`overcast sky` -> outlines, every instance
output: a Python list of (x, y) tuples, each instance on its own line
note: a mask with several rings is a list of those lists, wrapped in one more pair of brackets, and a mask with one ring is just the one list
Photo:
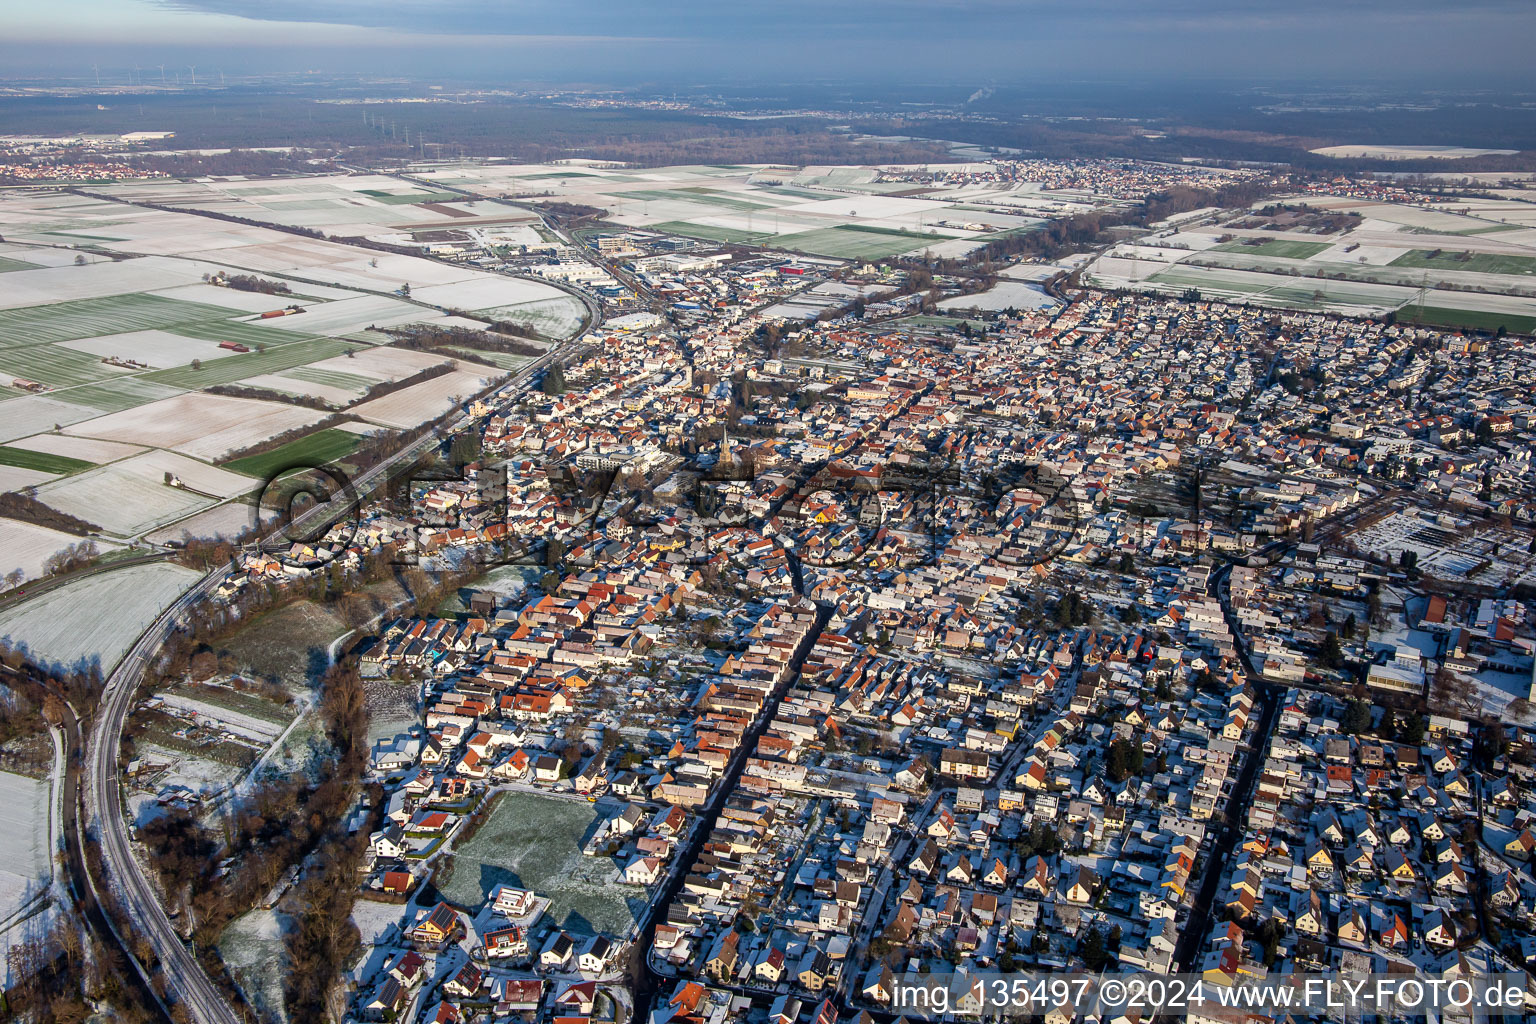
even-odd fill
[(0, 62), (7, 73), (79, 74), (95, 62), (104, 68), (171, 61), (233, 72), (368, 69), (420, 78), (462, 73), (569, 82), (837, 79), (879, 81), (1025, 82), (1058, 75), (1115, 76), (1376, 79), (1519, 83), (1530, 78), (1529, 44), (1536, 39), (1536, 2), (1529, 0), (743, 0), (54, 0), (0, 0)]

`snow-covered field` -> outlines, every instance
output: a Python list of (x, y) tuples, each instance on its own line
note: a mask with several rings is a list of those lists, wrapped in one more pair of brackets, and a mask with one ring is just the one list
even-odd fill
[(65, 666), (98, 661), (104, 674), (112, 669), (128, 648), (161, 612), (201, 577), (196, 571), (165, 563), (129, 566), (89, 576), (0, 612), (0, 637), (13, 646), (22, 645), (43, 662)]
[(309, 369), (328, 372), (337, 372), (372, 378), (379, 381), (400, 379), (442, 362), (442, 357), (429, 353), (411, 350), (385, 347), (360, 349), (352, 356), (336, 356), (309, 365)]
[[(101, 526), (106, 532), (128, 538), (178, 520), (211, 506), (216, 498), (227, 498), (256, 488), (257, 480), (165, 451), (154, 451), (61, 479), (37, 488), (38, 499), (50, 506)], [(177, 488), (164, 483), (167, 471), (180, 478), (184, 486)]]
[[(44, 563), (50, 555), (82, 540), (73, 535), (6, 518), (0, 518), (0, 577), (19, 567), (30, 580), (41, 575)], [(117, 546), (96, 538), (97, 547), (104, 552)]]
[(53, 454), (99, 464), (131, 456), (144, 451), (142, 447), (118, 442), (89, 438), (74, 437), (63, 434), (46, 433), (17, 439), (8, 443), (12, 447)]
[(69, 425), (98, 416), (100, 411), (42, 395), (28, 395), (0, 401), (0, 443), (33, 434), (54, 425)]
[(0, 921), (7, 920), (50, 884), (49, 816), (50, 782), (0, 771)]
[(187, 393), (69, 427), (66, 432), (73, 435), (111, 439), (176, 450), (198, 458), (213, 459), (299, 427), (310, 426), (324, 418), (325, 413), (301, 407), (200, 393)]
[(228, 352), (219, 348), (218, 341), (192, 338), (156, 330), (147, 330), (120, 334), (74, 340), (60, 343), (64, 347), (104, 357), (109, 356), (144, 363), (156, 369), (187, 365), (195, 358), (209, 360), (227, 356)]
[(352, 409), (358, 416), (370, 422), (398, 428), (408, 428), (427, 421), (447, 411), (458, 401), (466, 400), (485, 388), (489, 379), (473, 372), (458, 370), (361, 404)]
[[(147, 535), (146, 539), (153, 543), (162, 544), (168, 541), (180, 541), (190, 538), (236, 537), (254, 524), (256, 510), (254, 506), (238, 502), (231, 502), (214, 507), (163, 529)], [(276, 514), (269, 509), (264, 512), (263, 518), (271, 520)]]
[(979, 293), (952, 297), (939, 302), (939, 308), (946, 309), (1002, 310), (1012, 308), (1021, 310), (1043, 308), (1056, 305), (1057, 301), (1048, 295), (1036, 285), (1025, 282), (1000, 280), (991, 288)]
[(30, 469), (5, 465), (0, 465), (0, 492), (20, 491), (25, 488), (35, 486), (56, 478), (56, 474)]

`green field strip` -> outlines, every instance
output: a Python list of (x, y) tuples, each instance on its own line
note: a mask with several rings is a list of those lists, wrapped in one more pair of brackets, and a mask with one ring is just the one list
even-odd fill
[(279, 376), (289, 379), (359, 392), (364, 392), (378, 382), (376, 379), (354, 374), (331, 370), (324, 370), (308, 366), (301, 366), (282, 372)]
[(678, 190), (639, 190), (620, 193), (614, 193), (614, 199), (621, 201), (628, 201), (638, 199), (646, 201), (680, 201), (721, 207), (738, 212), (752, 212), (775, 209), (775, 207), (768, 204), (751, 202), (723, 195), (703, 194)]
[(129, 372), (103, 363), (101, 356), (77, 351), (58, 345), (39, 345), (35, 347), (0, 349), (0, 368), (13, 375), (38, 381), (56, 387), (67, 387), (115, 378)]
[(5, 273), (23, 270), (40, 269), (39, 265), (8, 257), (0, 257), (0, 273)]
[(1236, 240), (1213, 247), (1216, 251), (1243, 253), (1289, 259), (1307, 259), (1331, 247), (1335, 243), (1329, 242), (1315, 242), (1275, 239), (1268, 239), (1256, 244), (1249, 244), (1242, 240)]
[(84, 406), (105, 413), (123, 411), (182, 394), (186, 389), (173, 388), (132, 377), (125, 377), (115, 380), (71, 389), (61, 395), (72, 404)]
[(287, 468), (302, 465), (327, 464), (343, 458), (355, 451), (362, 441), (361, 436), (337, 429), (326, 429), (303, 437), (270, 451), (222, 464), (224, 468), (264, 479)]
[(571, 177), (594, 178), (602, 176), (588, 172), (573, 171), (562, 173), (543, 173), (530, 175), (518, 176), (516, 180), (523, 181), (546, 180), (565, 178)]
[(92, 468), (94, 463), (53, 454), (5, 446), (0, 446), (0, 465), (10, 466), (56, 474), (66, 474)]
[(140, 293), (125, 294), (0, 310), (0, 348), (10, 348), (153, 329), (165, 329), (186, 324), (228, 318), (231, 311), (222, 307)]
[(1510, 332), (1521, 334), (1536, 334), (1536, 316), (1429, 306), (1406, 305), (1395, 311), (1398, 324), (1422, 323), (1429, 326), (1486, 331), (1496, 331), (1501, 327)]
[(443, 192), (374, 196), (375, 201), (388, 205), (407, 205), (461, 201), (468, 198), (457, 193)]
[(788, 186), (769, 186), (761, 189), (762, 191), (773, 194), (816, 201), (822, 201), (839, 197), (834, 193), (819, 192)]
[(774, 237), (770, 232), (752, 232), (732, 228), (676, 221), (670, 221), (644, 226), (642, 230), (686, 236), (727, 243), (762, 244), (762, 240)]
[(351, 344), (337, 339), (319, 338), (277, 346), (269, 346), (265, 352), (252, 352), (205, 360), (197, 370), (190, 365), (162, 370), (143, 375), (142, 380), (188, 390), (198, 390), (221, 384), (229, 384), (252, 376), (275, 373), (342, 354)]
[(1394, 267), (1523, 276), (1536, 274), (1536, 257), (1498, 254), (1441, 251), (1439, 256), (1432, 256), (1433, 250), (1415, 249), (1403, 254), (1392, 261), (1389, 265)]

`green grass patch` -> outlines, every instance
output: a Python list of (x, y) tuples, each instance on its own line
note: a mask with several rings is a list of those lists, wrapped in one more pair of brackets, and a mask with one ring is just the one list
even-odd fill
[(577, 177), (583, 178), (600, 176), (589, 172), (575, 171), (561, 173), (559, 172), (532, 174), (534, 175), (519, 176), (518, 180), (528, 181), (541, 180), (547, 180)]
[(34, 451), (7, 446), (0, 446), (0, 465), (9, 466), (56, 474), (67, 474), (91, 468), (94, 464), (86, 461), (43, 452)]
[(1255, 244), (1250, 244), (1250, 240), (1235, 240), (1214, 247), (1216, 251), (1234, 252), (1288, 259), (1307, 259), (1329, 248), (1334, 243), (1324, 242), (1313, 242), (1277, 239), (1264, 239)]
[(342, 354), (346, 349), (354, 347), (354, 343), (328, 338), (303, 338), (283, 345), (269, 345), (265, 352), (254, 351), (202, 361), (200, 369), (193, 369), (190, 364), (145, 374), (141, 379), (151, 382), (189, 390), (198, 390), (217, 385), (232, 383), (252, 376), (280, 372)]
[(221, 307), (138, 293), (131, 293), (0, 310), (0, 349), (30, 347), (35, 345), (150, 329), (168, 329), (181, 325), (226, 319), (231, 311)]
[(25, 261), (7, 257), (0, 257), (0, 273), (34, 269), (39, 269), (39, 266)]
[(303, 437), (268, 452), (225, 463), (223, 468), (268, 480), (273, 474), (291, 466), (331, 463), (346, 457), (357, 449), (362, 439), (359, 435), (336, 429), (326, 429)]
[(455, 201), (467, 198), (457, 193), (443, 192), (419, 192), (397, 193), (380, 190), (360, 190), (360, 194), (365, 195), (387, 205), (404, 205), (421, 203)]
[(770, 239), (774, 237), (771, 233), (750, 231), (712, 225), (697, 224), (689, 222), (671, 221), (644, 226), (643, 230), (728, 243), (745, 244), (763, 244), (764, 239)]
[(1497, 331), (1501, 326), (1508, 332), (1520, 334), (1536, 334), (1536, 316), (1504, 313), (1476, 310), (1468, 310), (1410, 304), (1399, 308), (1396, 315), (1398, 324), (1422, 323), (1429, 326), (1486, 331)]
[(1395, 267), (1415, 268), (1508, 275), (1536, 275), (1536, 257), (1481, 253), (1459, 252), (1428, 250), (1412, 250), (1393, 260), (1389, 265)]

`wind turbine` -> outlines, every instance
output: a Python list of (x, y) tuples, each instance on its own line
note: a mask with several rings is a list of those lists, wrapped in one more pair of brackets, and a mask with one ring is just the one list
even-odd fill
[(166, 66), (163, 64), (158, 65), (161, 74), (163, 87), (166, 84), (165, 69)]
[(131, 79), (132, 84), (142, 84), (142, 79), (139, 66), (136, 63), (133, 68)]
[(100, 85), (99, 66), (93, 63), (91, 66), (95, 75), (95, 81), (98, 88)]
[(191, 82), (194, 87), (196, 86), (195, 69), (195, 65), (189, 66), (189, 70), (191, 78)]

